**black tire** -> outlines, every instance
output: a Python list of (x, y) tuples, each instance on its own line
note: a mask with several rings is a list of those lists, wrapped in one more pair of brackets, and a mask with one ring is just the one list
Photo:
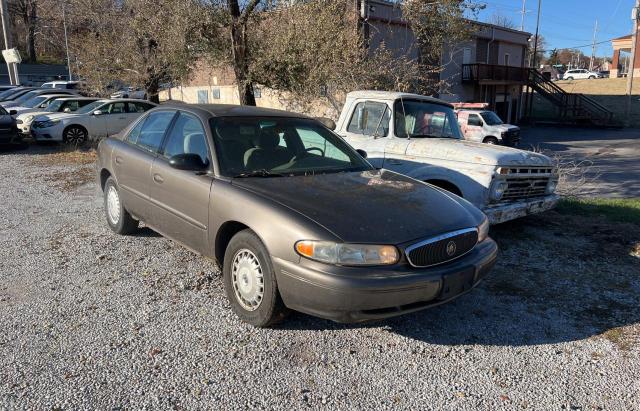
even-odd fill
[(63, 133), (63, 142), (68, 145), (81, 146), (86, 142), (88, 138), (88, 134), (87, 130), (83, 127), (75, 125), (72, 125), (65, 129)]
[[(118, 234), (123, 235), (134, 233), (138, 228), (139, 222), (133, 218), (125, 208), (123, 203), (120, 197), (118, 185), (112, 177), (108, 177), (104, 187), (103, 195), (104, 199), (105, 216), (108, 224), (112, 231)], [(117, 195), (117, 205), (108, 197), (111, 195)], [(111, 210), (114, 205), (118, 209)], [(115, 214), (111, 212), (115, 210)]]
[(571, 81), (575, 79), (572, 77), (567, 77), (566, 80)]
[(499, 144), (498, 140), (494, 137), (488, 137), (483, 140), (483, 143), (494, 145), (498, 145)]
[(596, 77), (592, 75), (593, 76), (589, 76), (588, 79), (592, 80), (596, 78)]
[[(253, 231), (246, 229), (236, 234), (230, 241), (226, 250), (223, 265), (223, 276), (225, 292), (233, 310), (240, 319), (256, 327), (268, 327), (277, 323), (287, 316), (288, 310), (284, 305), (278, 291), (275, 274), (268, 251), (259, 238)], [(262, 289), (260, 301), (251, 309), (245, 307), (250, 304), (250, 300), (243, 300), (242, 293), (239, 283), (244, 280), (249, 292)], [(241, 279), (243, 265), (249, 261), (255, 261), (259, 262), (258, 271), (262, 274), (261, 282), (250, 274)], [(239, 268), (234, 272), (234, 261), (239, 263)], [(234, 283), (234, 274), (236, 278), (237, 289)], [(250, 260), (242, 260), (246, 257)]]

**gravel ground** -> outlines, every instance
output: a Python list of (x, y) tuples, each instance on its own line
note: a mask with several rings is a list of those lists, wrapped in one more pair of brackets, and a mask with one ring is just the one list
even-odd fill
[(147, 229), (134, 237), (121, 237), (110, 232), (104, 220), (101, 199), (95, 184), (87, 179), (88, 165), (68, 163), (48, 154), (57, 147), (37, 148), (24, 152), (0, 154), (0, 326), (0, 409), (301, 409), (521, 409), (544, 410), (567, 409), (640, 410), (640, 303), (640, 260), (629, 253), (640, 239), (638, 226), (620, 226), (551, 213), (492, 229), (502, 248), (500, 262), (488, 280), (471, 293), (447, 305), (380, 323), (348, 327), (296, 313), (277, 329), (255, 330), (234, 317), (224, 295), (219, 270), (211, 263)]

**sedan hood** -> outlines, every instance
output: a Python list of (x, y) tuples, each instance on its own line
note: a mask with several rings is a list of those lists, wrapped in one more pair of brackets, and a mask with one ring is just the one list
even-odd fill
[(436, 159), (467, 162), (466, 163), (500, 166), (552, 166), (553, 164), (551, 159), (545, 155), (503, 146), (472, 142), (467, 140), (461, 140), (446, 138), (414, 138), (409, 144), (407, 148), (406, 155), (413, 157), (425, 157)]
[(444, 233), (478, 225), (482, 217), (481, 212), (467, 202), (433, 187), (397, 173), (382, 170), (372, 171), (286, 177), (234, 179), (231, 183), (277, 202), (309, 218), (341, 238), (345, 242), (358, 243), (399, 244), (418, 239), (428, 238)]

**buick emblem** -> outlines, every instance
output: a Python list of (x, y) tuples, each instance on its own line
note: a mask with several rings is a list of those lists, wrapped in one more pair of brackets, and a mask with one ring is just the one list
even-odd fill
[(455, 254), (457, 247), (455, 242), (450, 240), (446, 247), (446, 249), (447, 255), (451, 257), (452, 256)]

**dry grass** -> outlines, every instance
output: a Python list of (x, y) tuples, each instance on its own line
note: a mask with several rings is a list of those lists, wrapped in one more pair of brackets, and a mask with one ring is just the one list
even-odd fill
[(88, 167), (84, 166), (72, 170), (64, 171), (57, 171), (46, 174), (42, 179), (62, 191), (69, 192), (74, 190), (77, 188), (94, 180), (96, 175), (93, 167)]
[(35, 155), (31, 162), (35, 166), (63, 166), (76, 165), (81, 166), (95, 164), (97, 157), (96, 151), (93, 149), (82, 150), (81, 148), (77, 150), (69, 150), (45, 154)]

